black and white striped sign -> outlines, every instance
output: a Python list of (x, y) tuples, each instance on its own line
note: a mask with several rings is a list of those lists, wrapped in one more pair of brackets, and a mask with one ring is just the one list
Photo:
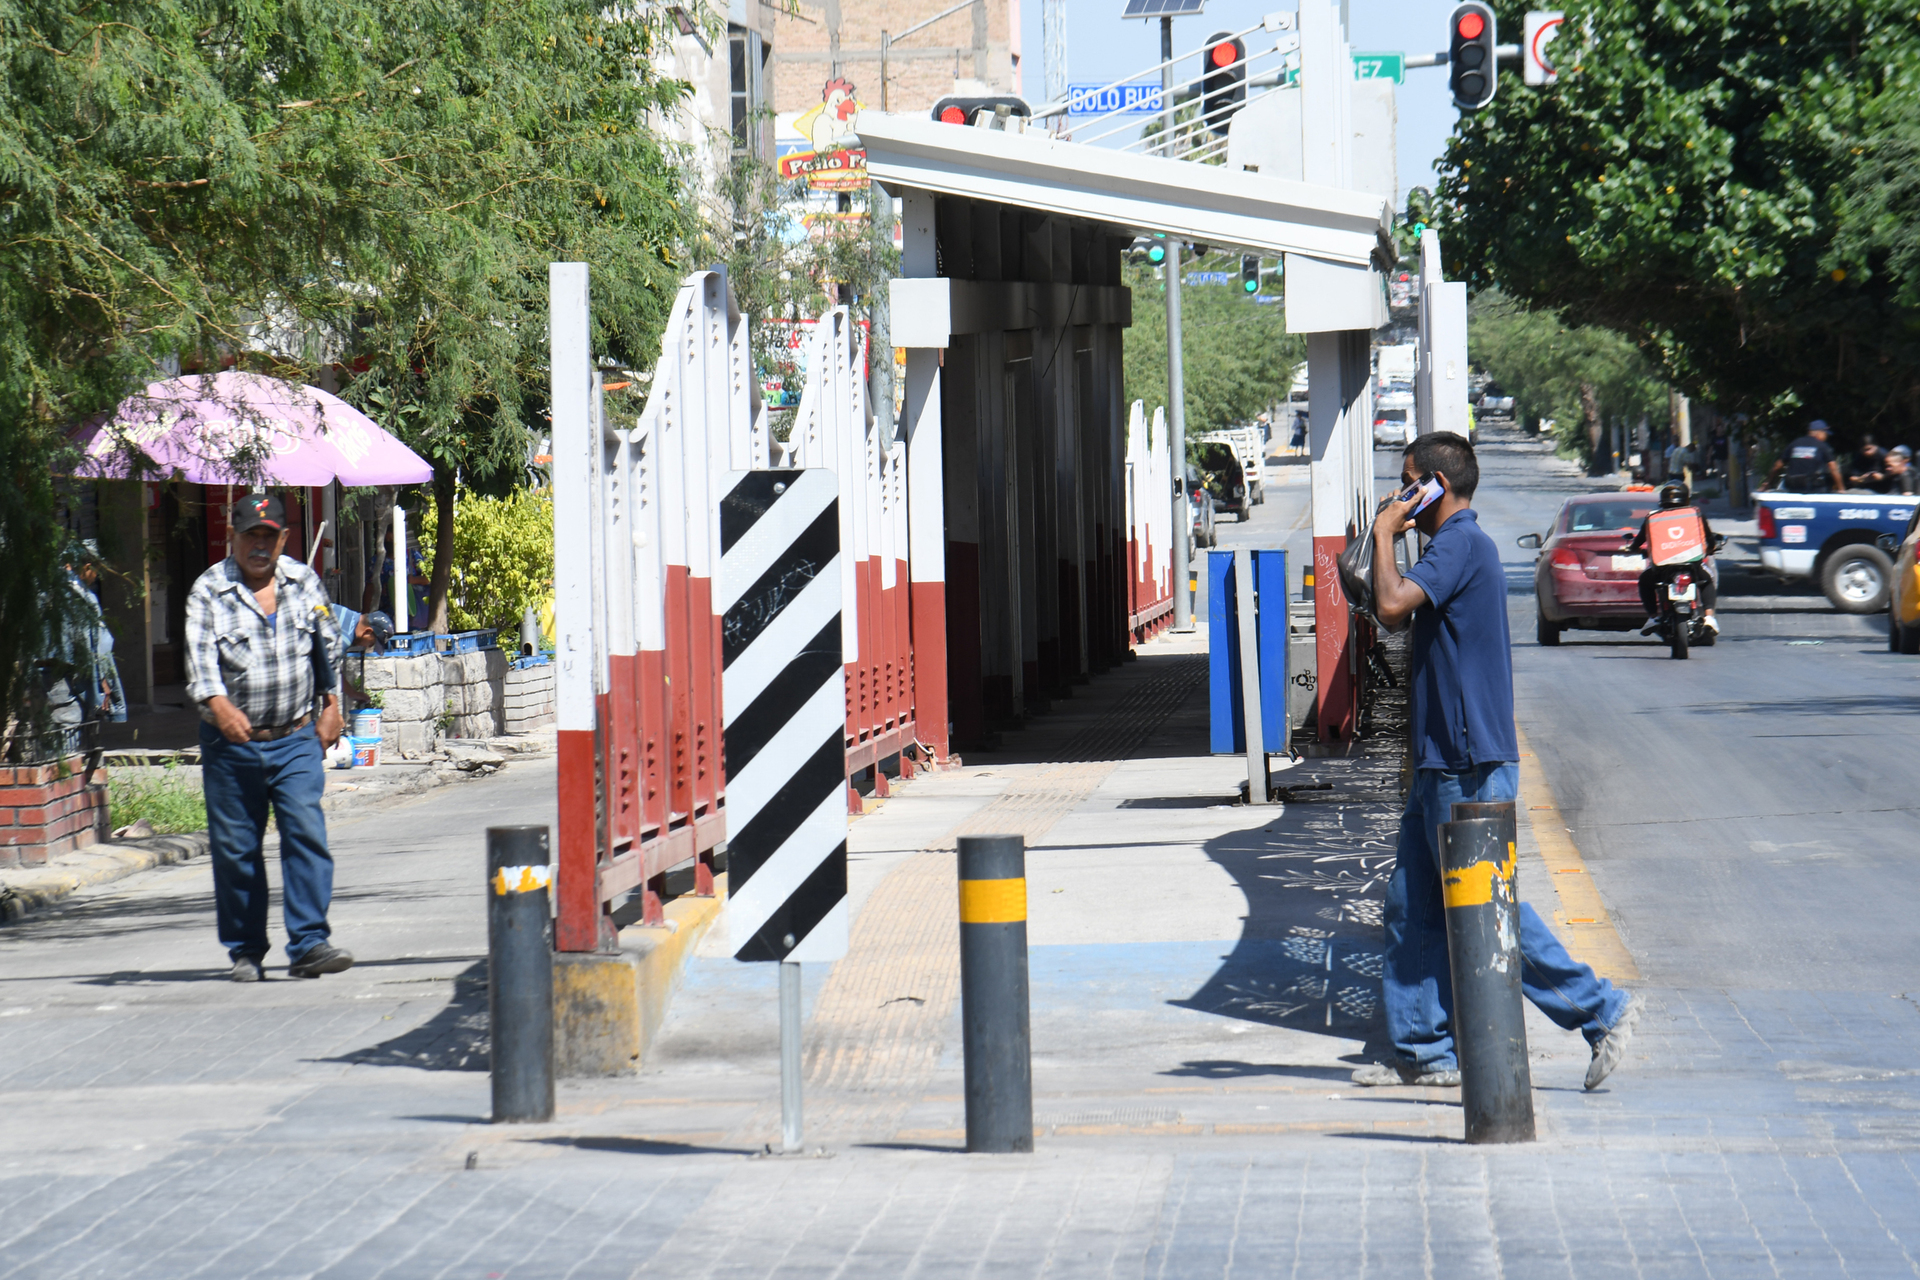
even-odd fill
[(726, 913), (734, 958), (747, 961), (825, 961), (845, 955), (848, 935), (846, 847), (845, 690), (841, 622), (842, 581), (837, 478), (825, 469), (737, 472), (720, 508), (721, 556), (715, 607), (723, 616), (723, 683), (729, 890)]

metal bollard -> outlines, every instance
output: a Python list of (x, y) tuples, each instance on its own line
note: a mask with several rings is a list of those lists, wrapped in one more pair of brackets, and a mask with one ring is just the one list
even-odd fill
[(1439, 844), (1453, 993), (1452, 1027), (1461, 1068), (1466, 1141), (1474, 1144), (1533, 1141), (1535, 1132), (1522, 994), (1514, 845), (1508, 838), (1512, 816), (1462, 819), (1441, 825)]
[(552, 1119), (555, 1108), (555, 1072), (552, 926), (548, 892), (550, 857), (547, 826), (492, 826), (487, 832), (489, 979), (492, 1105), (494, 1122), (544, 1122)]
[(1032, 1152), (1033, 1138), (1026, 887), (1022, 836), (960, 836), (958, 848), (963, 1039), (967, 1151), (972, 1152)]

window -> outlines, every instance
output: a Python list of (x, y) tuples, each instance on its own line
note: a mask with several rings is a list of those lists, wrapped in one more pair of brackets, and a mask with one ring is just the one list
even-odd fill
[(758, 32), (739, 26), (729, 26), (729, 45), (730, 126), (735, 153), (759, 154), (762, 150), (758, 117), (765, 104), (764, 70), (771, 51)]

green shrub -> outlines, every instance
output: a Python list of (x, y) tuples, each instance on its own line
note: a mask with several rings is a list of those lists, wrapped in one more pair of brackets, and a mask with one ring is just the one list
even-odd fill
[[(536, 607), (551, 592), (554, 573), (552, 500), (546, 491), (523, 490), (498, 499), (462, 491), (455, 502), (453, 562), (449, 583), (448, 625), (455, 630), (517, 627), (528, 604)], [(438, 515), (430, 504), (422, 513), (419, 536), (422, 547), (434, 545)]]
[(157, 776), (144, 771), (109, 770), (109, 809), (111, 826), (116, 829), (146, 819), (156, 834), (175, 834), (205, 830), (207, 825), (203, 792), (191, 782), (188, 774), (169, 762)]

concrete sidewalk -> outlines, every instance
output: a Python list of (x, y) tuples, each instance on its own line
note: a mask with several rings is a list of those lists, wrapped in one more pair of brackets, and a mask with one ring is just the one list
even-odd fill
[[(554, 1125), (491, 1127), (488, 1115), (481, 834), (490, 822), (551, 820), (551, 765), (338, 822), (336, 935), (362, 962), (338, 978), (237, 988), (218, 977), (202, 866), (151, 873), (0, 932), (1, 1278), (76, 1275), (581, 1276), (1912, 1275), (1920, 1233), (1912, 1002), (1656, 989), (1631, 1058), (1603, 1091), (1582, 1093), (1585, 1044), (1535, 1018), (1529, 1025), (1542, 1141), (1520, 1148), (1466, 1148), (1454, 1090), (1353, 1090), (1346, 1076), (1378, 1037), (1379, 910), (1396, 828), (1400, 756), (1390, 718), (1364, 756), (1299, 764), (1284, 808), (1233, 805), (1241, 762), (1205, 755), (1204, 668), (1196, 640), (1167, 637), (963, 770), (922, 776), (852, 827), (853, 950), (837, 965), (807, 968), (807, 1156), (760, 1155), (778, 1131), (776, 972), (704, 950), (638, 1077), (564, 1084)], [(1037, 1149), (1031, 1157), (962, 1155), (953, 837), (967, 831), (1021, 831), (1029, 845)], [(1579, 850), (1543, 776), (1529, 770), (1521, 887), (1582, 951), (1620, 974), (1641, 962), (1619, 936), (1578, 869)]]

